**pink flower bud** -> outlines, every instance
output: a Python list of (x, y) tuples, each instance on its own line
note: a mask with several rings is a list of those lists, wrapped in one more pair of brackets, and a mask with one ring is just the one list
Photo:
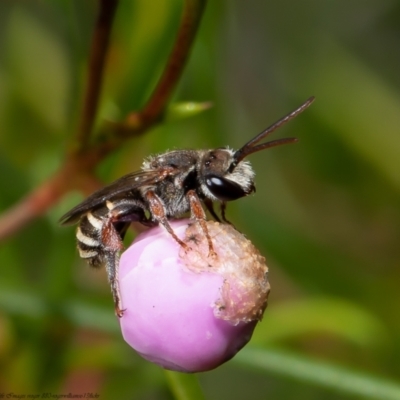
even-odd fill
[(122, 304), (125, 311), (120, 323), (124, 338), (142, 357), (167, 369), (188, 372), (198, 372), (213, 369), (233, 357), (250, 339), (257, 323), (261, 318), (265, 309), (270, 288), (267, 277), (268, 270), (264, 259), (250, 242), (230, 225), (207, 221), (207, 227), (217, 256), (211, 256), (205, 236), (198, 223), (193, 223), (188, 227), (189, 220), (171, 221), (174, 231), (191, 249), (186, 251), (161, 227), (153, 228), (139, 235), (131, 246), (121, 256), (119, 275)]

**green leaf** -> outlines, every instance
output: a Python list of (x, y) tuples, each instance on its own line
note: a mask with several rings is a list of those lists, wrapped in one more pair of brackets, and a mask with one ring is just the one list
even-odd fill
[(242, 366), (251, 368), (278, 375), (283, 375), (300, 381), (327, 388), (347, 394), (362, 396), (367, 399), (392, 400), (400, 400), (400, 385), (396, 383), (373, 376), (357, 372), (320, 361), (313, 360), (296, 354), (274, 349), (264, 349), (252, 347), (247, 347), (235, 357), (234, 362)]
[(350, 302), (338, 298), (317, 297), (306, 299), (296, 299), (275, 305), (266, 311), (263, 321), (258, 326), (252, 338), (252, 343), (270, 343), (305, 334), (327, 333), (364, 347), (382, 344), (389, 345), (390, 341), (388, 333), (380, 322), (373, 314)]
[(210, 102), (177, 102), (170, 105), (169, 106), (166, 112), (165, 119), (167, 121), (172, 121), (190, 117), (195, 116), (211, 108), (214, 105)]

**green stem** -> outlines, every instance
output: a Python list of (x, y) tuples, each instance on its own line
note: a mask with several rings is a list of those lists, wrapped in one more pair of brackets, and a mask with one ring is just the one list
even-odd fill
[(171, 391), (174, 395), (175, 399), (180, 400), (204, 400), (205, 398), (202, 391), (196, 375), (194, 374), (187, 374), (173, 371), (165, 370), (165, 372)]

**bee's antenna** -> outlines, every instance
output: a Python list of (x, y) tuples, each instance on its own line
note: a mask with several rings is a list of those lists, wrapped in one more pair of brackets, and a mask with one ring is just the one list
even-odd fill
[(254, 145), (267, 136), (272, 133), (280, 127), (298, 115), (311, 105), (315, 98), (313, 96), (308, 99), (299, 107), (282, 118), (270, 126), (260, 133), (255, 137), (248, 142), (241, 148), (235, 152), (233, 158), (234, 160), (232, 164), (230, 169), (233, 170), (239, 162), (249, 155), (255, 152), (268, 148), (283, 144), (286, 144), (295, 142), (298, 140), (295, 138), (287, 138), (279, 139), (261, 144), (256, 146)]

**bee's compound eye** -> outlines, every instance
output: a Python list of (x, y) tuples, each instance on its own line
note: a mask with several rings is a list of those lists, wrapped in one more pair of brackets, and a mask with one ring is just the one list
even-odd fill
[(206, 183), (207, 187), (214, 196), (221, 201), (231, 201), (246, 196), (246, 191), (237, 183), (230, 180), (212, 175), (206, 176)]

